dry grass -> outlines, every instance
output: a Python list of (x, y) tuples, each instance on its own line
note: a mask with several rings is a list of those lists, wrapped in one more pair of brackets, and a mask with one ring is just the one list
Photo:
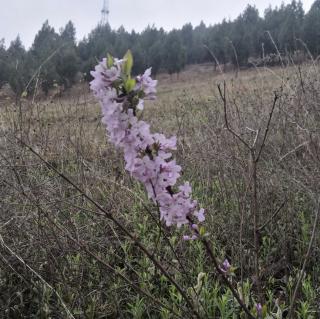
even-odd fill
[[(4, 297), (0, 297), (1, 318), (64, 318), (69, 312), (78, 318), (104, 318), (133, 317), (128, 303), (134, 303), (136, 295), (130, 288), (115, 276), (105, 271), (104, 266), (80, 248), (77, 242), (83, 244), (92, 252), (123, 272), (134, 282), (151, 291), (163, 302), (173, 303), (152, 266), (136, 249), (129, 239), (103, 216), (77, 191), (58, 176), (16, 139), (21, 139), (45, 158), (50, 165), (69, 176), (85, 192), (116, 217), (152, 251), (158, 256), (171, 274), (181, 270), (163, 236), (158, 244), (159, 231), (150, 216), (155, 210), (146, 199), (143, 190), (124, 171), (120, 153), (108, 144), (101, 124), (99, 107), (84, 84), (75, 88), (60, 99), (37, 102), (23, 101), (18, 106), (3, 100), (0, 110), (1, 131), (0, 139), (1, 201), (0, 233), (3, 243), (0, 248), (0, 287)], [(320, 134), (319, 130), (320, 98), (319, 65), (309, 65), (269, 69), (251, 69), (237, 73), (218, 74), (210, 65), (190, 67), (176, 79), (163, 74), (159, 76), (158, 100), (147, 104), (145, 118), (152, 123), (153, 130), (178, 135), (179, 147), (176, 155), (184, 170), (184, 178), (193, 182), (195, 195), (207, 210), (206, 229), (220, 259), (227, 257), (237, 268), (235, 281), (243, 284), (247, 278), (253, 283), (252, 298), (258, 291), (255, 267), (254, 214), (258, 215), (259, 275), (264, 290), (272, 295), (268, 306), (270, 311), (275, 309), (276, 301), (288, 306), (291, 295), (288, 286), (302, 262), (308, 245), (320, 188)], [(200, 271), (211, 273), (211, 267), (200, 247), (187, 247), (181, 240), (181, 231), (163, 230), (163, 234), (170, 235), (172, 244), (183, 265), (189, 269), (189, 274), (175, 277), (186, 287), (191, 287)], [(253, 197), (252, 163), (248, 149), (226, 127), (224, 108), (217, 86), (226, 81), (226, 110), (230, 126), (243, 140), (257, 151), (264, 147), (257, 168), (257, 208), (252, 210)], [(307, 273), (311, 278), (313, 292), (319, 288), (319, 237), (317, 233), (313, 252), (308, 260)], [(161, 318), (155, 304), (151, 303), (148, 315), (140, 318)], [(270, 125), (267, 125), (275, 94), (278, 98)], [(308, 300), (313, 310), (320, 299)], [(302, 290), (298, 298), (306, 300), (306, 293)], [(267, 127), (269, 128), (266, 141), (262, 138)], [(196, 253), (198, 257), (190, 263), (190, 256)]]

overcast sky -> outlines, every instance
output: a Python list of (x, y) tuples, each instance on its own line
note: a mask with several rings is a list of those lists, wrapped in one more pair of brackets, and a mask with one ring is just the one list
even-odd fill
[[(183, 24), (190, 22), (195, 26), (202, 20), (207, 24), (213, 24), (219, 22), (224, 18), (235, 18), (243, 11), (247, 4), (255, 5), (259, 10), (261, 15), (269, 5), (276, 6), (281, 4), (282, 0), (168, 0), (110, 0), (110, 23), (112, 28), (117, 28), (122, 25), (128, 30), (134, 29), (138, 31), (142, 30), (149, 24), (169, 30), (173, 28), (180, 28)], [(35, 35), (42, 25), (47, 18), (50, 24), (58, 30), (70, 20), (74, 21), (77, 32), (77, 40), (81, 39), (86, 35), (96, 26), (100, 19), (103, 0), (0, 0), (0, 39), (5, 38), (7, 46), (19, 33), (23, 42), (27, 48), (32, 44)], [(305, 11), (309, 9), (314, 0), (303, 0)], [(289, 3), (291, 0), (285, 0), (284, 3)]]

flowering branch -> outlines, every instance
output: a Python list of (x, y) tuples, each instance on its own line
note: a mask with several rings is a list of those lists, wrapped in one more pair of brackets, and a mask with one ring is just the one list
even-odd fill
[(96, 97), (100, 102), (103, 115), (102, 121), (106, 126), (108, 137), (115, 146), (123, 150), (126, 164), (125, 169), (136, 179), (144, 184), (149, 198), (156, 204), (160, 212), (160, 219), (165, 221), (167, 226), (175, 225), (179, 228), (183, 225), (188, 224), (193, 232), (193, 236), (184, 236), (185, 241), (200, 238), (213, 262), (218, 273), (223, 276), (223, 281), (230, 289), (242, 308), (250, 318), (254, 318), (236, 291), (224, 275), (211, 249), (209, 244), (198, 230), (198, 226), (193, 222), (194, 218), (200, 223), (205, 220), (204, 209), (199, 209), (197, 201), (191, 198), (192, 189), (188, 182), (176, 187), (177, 181), (180, 177), (181, 168), (173, 158), (172, 151), (176, 150), (176, 137), (166, 138), (163, 134), (151, 133), (149, 124), (139, 119), (137, 115), (144, 109), (144, 100), (149, 99), (154, 100), (156, 96), (156, 88), (157, 82), (150, 77), (151, 69), (146, 70), (144, 74), (135, 78), (130, 77), (133, 61), (130, 50), (122, 60), (115, 59), (109, 55), (99, 63), (91, 74), (94, 78), (90, 85)]
[(115, 59), (109, 55), (96, 66), (95, 71), (91, 72), (94, 79), (91, 83), (91, 88), (101, 104), (103, 116), (102, 122), (106, 125), (107, 134), (111, 142), (118, 148), (123, 150), (126, 164), (125, 168), (135, 179), (143, 183), (146, 189), (148, 196), (159, 208), (161, 220), (165, 221), (167, 226), (175, 225), (179, 227), (189, 223), (188, 217), (194, 217), (200, 222), (204, 221), (204, 209), (199, 209), (197, 201), (191, 198), (192, 190), (188, 182), (176, 187), (177, 181), (181, 175), (181, 168), (173, 158), (172, 151), (176, 150), (176, 137), (166, 138), (163, 134), (151, 133), (149, 124), (139, 119), (137, 115), (143, 110), (145, 99), (154, 100), (156, 96), (156, 88), (157, 82), (150, 77), (151, 69), (146, 70), (143, 75), (132, 78), (131, 73), (133, 62), (130, 50), (122, 60)]

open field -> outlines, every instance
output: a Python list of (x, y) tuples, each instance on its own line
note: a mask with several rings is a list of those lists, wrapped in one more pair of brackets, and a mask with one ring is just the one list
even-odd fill
[[(100, 107), (84, 84), (72, 89), (60, 98), (41, 100), (22, 100), (18, 105), (6, 98), (0, 101), (0, 291), (0, 318), (197, 318), (247, 318), (230, 292), (221, 281), (200, 241), (186, 242), (181, 239), (186, 229), (165, 228), (159, 223), (157, 209), (148, 200), (142, 187), (125, 172), (121, 153), (108, 144), (100, 114)], [(288, 318), (291, 303), (294, 307), (291, 318), (320, 318), (320, 239), (317, 222), (320, 202), (320, 81), (319, 65), (314, 62), (307, 65), (268, 69), (261, 68), (221, 74), (210, 65), (188, 67), (178, 78), (163, 74), (159, 75), (158, 100), (147, 103), (143, 117), (152, 124), (152, 131), (178, 136), (177, 160), (183, 168), (183, 178), (193, 184), (194, 196), (206, 210), (205, 233), (220, 264), (227, 258), (233, 267), (226, 277), (242, 298), (254, 317), (258, 317), (256, 305), (261, 302), (263, 309), (262, 318)], [(192, 307), (170, 281), (138, 247), (140, 242), (184, 291)], [(108, 218), (109, 213), (132, 234), (135, 240)]]

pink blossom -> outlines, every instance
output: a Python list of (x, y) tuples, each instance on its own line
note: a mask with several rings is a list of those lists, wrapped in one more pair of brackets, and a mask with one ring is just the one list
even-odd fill
[(192, 236), (184, 235), (183, 238), (184, 241), (196, 240), (198, 237), (195, 235)]
[[(126, 164), (125, 169), (136, 179), (144, 184), (149, 198), (158, 205), (160, 212), (160, 218), (165, 221), (167, 226), (175, 225), (179, 227), (190, 223), (192, 216), (202, 223), (205, 219), (203, 209), (199, 209), (197, 201), (191, 198), (192, 189), (188, 182), (177, 187), (178, 191), (173, 190), (181, 174), (181, 168), (173, 158), (172, 151), (176, 150), (176, 137), (167, 138), (162, 134), (150, 132), (150, 125), (136, 117), (135, 109), (143, 110), (144, 99), (139, 98), (143, 95), (145, 99), (154, 99), (156, 95), (156, 89), (157, 81), (151, 79), (151, 69), (146, 70), (144, 74), (136, 78), (137, 83), (133, 92), (139, 99), (138, 106), (131, 105), (128, 96), (121, 91), (123, 80), (121, 72), (123, 61), (115, 59), (114, 65), (108, 68), (106, 58), (96, 66), (95, 70), (91, 73), (94, 79), (90, 84), (91, 88), (101, 104), (103, 117), (102, 121), (106, 128), (108, 137), (115, 146), (123, 151)], [(196, 239), (196, 234), (189, 239)]]
[(225, 273), (228, 273), (231, 267), (230, 263), (229, 263), (228, 259), (225, 259), (221, 267), (220, 268), (221, 271)]
[(256, 303), (256, 308), (259, 319), (260, 318), (262, 317), (262, 312), (263, 308), (261, 304), (262, 303), (258, 303), (257, 305)]
[(137, 79), (137, 85), (136, 89), (143, 90), (144, 93), (146, 98), (152, 100), (156, 99), (156, 89), (157, 81), (152, 79), (151, 76), (151, 68), (148, 68), (142, 76), (138, 76)]
[(95, 71), (91, 71), (91, 74), (94, 79), (96, 79), (91, 82), (91, 89), (95, 92), (102, 90), (111, 84), (119, 78), (120, 76), (121, 71), (119, 65), (115, 66), (112, 66), (109, 70), (107, 67), (107, 59), (105, 58), (95, 67)]

